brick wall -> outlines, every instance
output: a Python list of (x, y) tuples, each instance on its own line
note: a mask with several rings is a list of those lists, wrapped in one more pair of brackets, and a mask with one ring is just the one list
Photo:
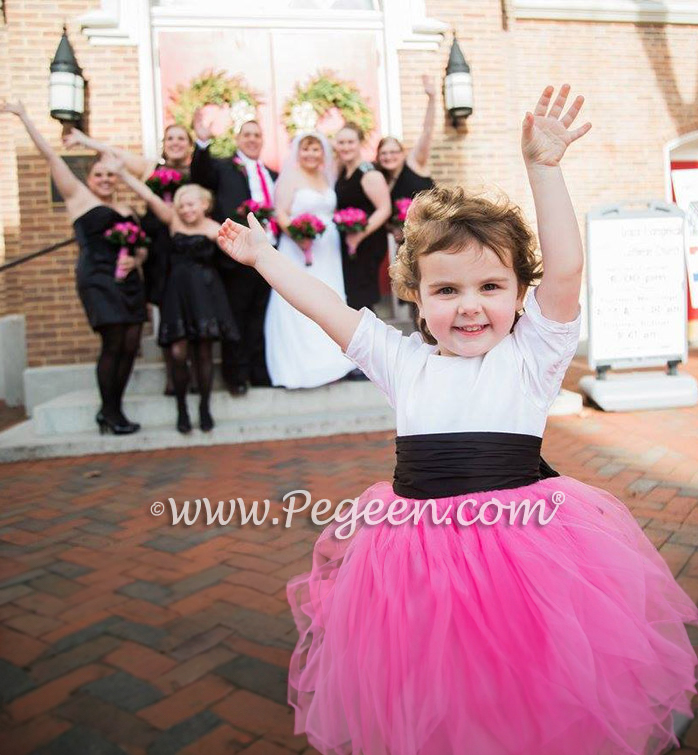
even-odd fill
[[(49, 66), (59, 41), (64, 20), (68, 19), (68, 34), (79, 62), (88, 77), (91, 132), (123, 146), (139, 149), (141, 128), (139, 115), (137, 51), (134, 47), (91, 47), (75, 22), (76, 18), (99, 5), (98, 0), (64, 0), (52, 4), (16, 0), (6, 7), (7, 24), (3, 31), (9, 76), (2, 76), (8, 89), (2, 95), (12, 99), (21, 97), (32, 119), (54, 148), (61, 149), (61, 127), (48, 113), (48, 88)], [(88, 326), (75, 290), (73, 270), (78, 248), (72, 245), (14, 269), (5, 275), (5, 311), (25, 313), (29, 365), (35, 365), (92, 361), (99, 341)], [(63, 206), (50, 204), (48, 169), (17, 120), (5, 114), (0, 123), (0, 138), (10, 146), (10, 160), (3, 160), (0, 172), (0, 201), (5, 238), (5, 255), (8, 260), (72, 236), (72, 230)]]
[[(431, 167), (438, 180), (463, 183), (474, 190), (498, 188), (513, 197), (532, 220), (532, 208), (519, 148), (522, 112), (533, 107), (544, 84), (568, 82), (587, 97), (584, 119), (592, 120), (595, 128), (565, 157), (565, 173), (581, 224), (590, 205), (631, 197), (663, 197), (662, 146), (670, 139), (698, 128), (697, 73), (694, 64), (696, 27), (504, 19), (501, 0), (427, 0), (427, 13), (454, 27), (474, 78), (474, 113), (456, 132), (439, 106)], [(132, 47), (89, 46), (74, 19), (98, 5), (98, 0), (60, 0), (52, 4), (15, 0), (7, 6), (7, 25), (0, 28), (0, 96), (22, 96), (38, 127), (58, 147), (61, 127), (47, 115), (48, 66), (59, 39), (63, 20), (68, 18), (70, 40), (89, 79), (90, 133), (127, 148), (140, 149), (137, 50)], [(29, 263), (0, 281), (0, 312), (24, 312), (27, 318), (28, 356), (31, 365), (93, 360), (98, 341), (88, 328), (74, 288), (73, 269), (77, 249), (71, 247), (42, 260)], [(63, 209), (49, 205), (47, 168), (18, 124), (8, 115), (0, 119), (0, 140), (9, 147), (9, 159), (0, 162), (0, 204), (5, 253), (8, 259), (68, 236), (71, 231)], [(419, 134), (425, 106), (420, 74), (433, 73), (440, 89), (451, 41), (448, 37), (437, 52), (400, 51), (404, 141), (409, 148)]]
[[(6, 147), (6, 159), (0, 160), (0, 263), (5, 260), (6, 252), (6, 236), (16, 220), (16, 176), (14, 170), (13, 150)], [(0, 101), (10, 96), (9, 79), (8, 33), (7, 26), (4, 22), (4, 15), (0, 13)], [(0, 317), (9, 311), (7, 276), (0, 274)], [(11, 145), (10, 136), (10, 116), (0, 116), (0, 142), (4, 145)]]
[[(594, 128), (581, 142), (572, 146), (564, 162), (565, 174), (581, 220), (591, 205), (632, 197), (664, 198), (663, 145), (677, 136), (698, 129), (698, 77), (695, 66), (695, 26), (519, 20), (509, 19), (505, 30), (500, 2), (465, 3), (443, 0), (429, 0), (427, 13), (454, 26), (474, 76), (474, 112), (457, 134), (445, 117), (438, 117), (432, 163), (434, 176), (446, 181), (462, 182), (476, 190), (484, 185), (499, 187), (522, 204), (530, 216), (532, 208), (519, 148), (521, 118), (526, 109), (532, 109), (546, 83), (557, 85), (567, 81), (573, 86), (573, 94), (582, 93), (587, 98), (579, 123), (591, 120)], [(435, 71), (442, 80), (451, 40), (445, 40), (438, 54), (401, 52), (401, 76), (406, 144), (410, 147), (419, 131), (424, 97), (420, 92), (419, 73)]]

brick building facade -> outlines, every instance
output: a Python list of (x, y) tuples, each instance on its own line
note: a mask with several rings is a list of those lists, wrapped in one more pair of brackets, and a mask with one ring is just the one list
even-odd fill
[[(698, 149), (698, 72), (695, 65), (698, 4), (684, 0), (657, 2), (557, 0), (385, 0), (371, 11), (358, 11), (384, 42), (384, 124), (411, 146), (420, 131), (424, 102), (419, 75), (430, 72), (441, 83), (450, 45), (449, 29), (455, 29), (474, 76), (474, 114), (455, 131), (442, 107), (438, 108), (432, 167), (436, 180), (462, 183), (475, 190), (487, 185), (501, 189), (522, 205), (530, 219), (532, 207), (519, 150), (520, 119), (533, 106), (544, 84), (570, 82), (574, 92), (586, 95), (585, 116), (595, 127), (565, 158), (565, 173), (581, 224), (590, 206), (631, 198), (666, 197), (666, 146), (695, 131), (695, 143), (688, 137), (680, 155), (695, 159)], [(132, 150), (155, 152), (162, 119), (155, 102), (143, 100), (144, 83), (153, 79), (153, 55), (142, 34), (155, 35), (158, 24), (205, 30), (227, 4), (199, 2), (196, 7), (216, 6), (208, 21), (192, 24), (191, 5), (178, 0), (141, 0), (6, 0), (0, 25), (0, 98), (23, 99), (31, 117), (56, 147), (60, 144), (60, 127), (48, 114), (48, 67), (59, 40), (63, 21), (67, 21), (69, 37), (89, 85), (89, 132), (96, 137)], [(74, 288), (73, 268), (78, 249), (73, 245), (0, 275), (0, 314), (23, 313), (26, 317), (28, 362), (31, 366), (92, 361), (98, 341), (88, 327)], [(0, 257), (9, 260), (72, 235), (63, 206), (51, 204), (47, 167), (15, 118), (0, 116), (0, 138), (5, 150), (0, 166)]]

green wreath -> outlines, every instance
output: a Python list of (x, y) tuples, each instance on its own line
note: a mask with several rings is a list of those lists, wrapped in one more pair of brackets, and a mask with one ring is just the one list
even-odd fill
[(354, 82), (340, 80), (334, 71), (321, 71), (304, 86), (297, 84), (292, 95), (285, 103), (282, 116), (282, 121), (289, 135), (294, 136), (298, 131), (313, 130), (320, 119), (333, 108), (337, 108), (346, 121), (355, 123), (367, 135), (374, 129), (374, 116)]
[(206, 70), (185, 85), (180, 84), (170, 96), (169, 113), (174, 122), (184, 127), (194, 136), (192, 125), (194, 114), (197, 109), (207, 104), (230, 106), (233, 125), (230, 130), (212, 139), (211, 154), (216, 157), (229, 157), (236, 152), (236, 130), (243, 122), (255, 117), (259, 101), (257, 94), (247, 86), (243, 77), (238, 75), (230, 76), (222, 71)]

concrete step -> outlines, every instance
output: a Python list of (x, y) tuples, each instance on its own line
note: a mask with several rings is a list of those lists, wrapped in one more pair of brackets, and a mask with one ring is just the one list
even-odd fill
[[(319, 388), (291, 391), (268, 388), (253, 388), (244, 397), (234, 398), (223, 392), (216, 392), (212, 398), (212, 412), (216, 421), (215, 429), (206, 435), (197, 429), (185, 437), (175, 430), (176, 411), (174, 399), (157, 394), (133, 394), (126, 399), (125, 410), (129, 417), (143, 425), (141, 431), (129, 436), (99, 435), (94, 418), (99, 402), (97, 392), (89, 389), (74, 392), (37, 406), (34, 418), (0, 433), (0, 462), (207, 445), (215, 445), (378, 431), (395, 432), (395, 416), (383, 395), (371, 382), (341, 382)], [(551, 409), (550, 415), (578, 413), (582, 410), (581, 395), (563, 390)], [(198, 417), (198, 396), (188, 396), (191, 420), (196, 424)]]
[[(353, 382), (343, 381), (313, 389), (288, 390), (275, 388), (255, 388), (242, 397), (232, 397), (225, 391), (214, 391), (211, 398), (211, 413), (217, 421), (237, 423), (242, 426), (260, 419), (302, 417), (306, 415), (325, 415), (329, 417), (338, 410), (358, 413), (388, 407), (386, 397), (369, 381)], [(35, 407), (33, 416), (34, 430), (38, 436), (58, 436), (75, 433), (92, 432), (96, 429), (95, 416), (100, 404), (98, 393), (91, 388), (68, 393)], [(173, 426), (176, 420), (176, 404), (174, 398), (164, 396), (160, 393), (142, 393), (130, 392), (124, 398), (123, 410), (127, 417), (145, 428)], [(198, 396), (189, 394), (187, 400), (192, 419), (198, 416)]]
[[(95, 363), (82, 364), (52, 365), (25, 369), (23, 373), (23, 388), (25, 409), (28, 416), (32, 417), (37, 406), (63, 395), (79, 390), (97, 389), (95, 369)], [(165, 386), (165, 366), (162, 355), (162, 350), (157, 345), (153, 336), (143, 337), (141, 344), (141, 357), (136, 360), (127, 388), (127, 395), (136, 394), (161, 394)], [(215, 343), (213, 348), (214, 362), (214, 390), (223, 390), (223, 385), (219, 365), (220, 344)], [(393, 325), (407, 335), (413, 330), (411, 323), (405, 320), (388, 320), (389, 324)]]
[[(29, 368), (24, 371), (25, 408), (28, 416), (33, 416), (37, 406), (67, 394), (80, 390), (97, 390), (95, 364), (77, 364), (75, 365), (59, 365), (36, 368)], [(165, 363), (137, 360), (135, 364), (127, 386), (126, 395), (162, 393), (165, 387)], [(214, 390), (223, 388), (220, 370), (216, 365), (214, 369)]]
[[(384, 431), (394, 434), (395, 426), (394, 413), (386, 403), (384, 408), (348, 409), (300, 415), (265, 417), (254, 419), (221, 421), (216, 415), (216, 426), (210, 433), (202, 433), (197, 427), (188, 435), (181, 435), (174, 427), (174, 414), (170, 415), (166, 426), (142, 428), (139, 432), (125, 436), (99, 435), (92, 412), (92, 426), (89, 431), (56, 435), (38, 435), (33, 426), (33, 421), (29, 420), (0, 433), (0, 463), (26, 460), (65, 457), (199, 446), (210, 446), (307, 437), (319, 437), (339, 434)], [(196, 426), (198, 414), (191, 412), (192, 421)]]

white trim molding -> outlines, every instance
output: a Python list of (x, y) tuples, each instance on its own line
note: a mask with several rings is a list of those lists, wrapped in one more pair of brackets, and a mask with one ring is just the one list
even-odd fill
[(426, 15), (425, 0), (383, 0), (383, 11), (296, 11), (241, 13), (229, 3), (222, 3), (218, 0), (193, 0), (189, 3), (169, 3), (164, 0), (151, 6), (150, 0), (101, 0), (101, 7), (82, 15), (79, 20), (86, 35), (93, 45), (137, 45), (143, 38), (141, 20), (145, 14), (159, 27), (171, 26), (206, 27), (234, 26), (239, 27), (297, 27), (332, 28), (355, 27), (381, 28), (384, 19), (386, 27), (390, 29), (389, 39), (398, 48), (437, 50), (448, 25)]
[(449, 28), (448, 24), (427, 16), (424, 0), (383, 0), (383, 9), (386, 33), (386, 42), (389, 51), (393, 47), (397, 49), (415, 49), (436, 51)]
[(82, 15), (78, 19), (81, 25), (83, 33), (87, 36), (91, 44), (98, 45), (138, 45), (142, 37), (138, 23), (144, 10), (149, 11), (149, 0), (101, 0), (101, 7)]
[(513, 10), (517, 19), (579, 20), (586, 21), (667, 24), (698, 24), (698, 2), (694, 0), (513, 0)]
[(85, 14), (78, 19), (82, 26), (83, 33), (88, 37), (90, 44), (99, 45), (108, 45), (137, 46), (139, 63), (140, 107), (143, 149), (145, 154), (156, 155), (158, 142), (156, 129), (155, 92), (150, 6), (149, 0), (101, 0), (101, 8)]
[(158, 103), (156, 63), (152, 39), (160, 29), (251, 28), (347, 29), (374, 31), (383, 38), (383, 44), (379, 44), (379, 78), (381, 119), (388, 131), (399, 138), (403, 135), (398, 53), (399, 49), (437, 51), (449, 26), (445, 23), (427, 16), (425, 0), (381, 0), (382, 10), (290, 10), (280, 8), (279, 12), (244, 10), (242, 3), (224, 0), (123, 0), (101, 0), (101, 7), (79, 17), (83, 32), (93, 45), (134, 45), (139, 49), (140, 95), (143, 148), (147, 154), (155, 154), (161, 128)]

